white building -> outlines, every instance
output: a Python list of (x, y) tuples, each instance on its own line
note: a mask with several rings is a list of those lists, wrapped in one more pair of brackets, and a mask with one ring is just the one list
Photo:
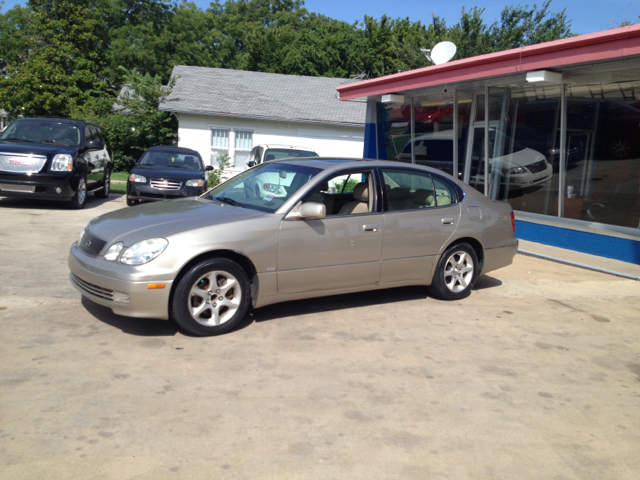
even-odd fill
[(337, 157), (363, 157), (366, 103), (360, 101), (340, 102), (336, 93), (336, 87), (350, 83), (348, 79), (300, 76), (200, 67), (175, 66), (172, 75), (177, 80), (171, 94), (162, 101), (159, 110), (173, 113), (179, 121), (179, 146), (197, 150), (206, 162), (216, 166), (217, 155), (224, 152), (231, 156), (231, 165), (238, 169), (245, 169), (247, 157), (253, 146), (263, 144), (291, 145), (315, 150), (320, 156)]

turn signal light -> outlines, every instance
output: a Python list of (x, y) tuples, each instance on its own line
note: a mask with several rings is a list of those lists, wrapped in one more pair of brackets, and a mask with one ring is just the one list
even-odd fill
[(152, 284), (148, 284), (147, 288), (150, 289), (164, 289), (166, 285), (165, 283), (154, 283)]

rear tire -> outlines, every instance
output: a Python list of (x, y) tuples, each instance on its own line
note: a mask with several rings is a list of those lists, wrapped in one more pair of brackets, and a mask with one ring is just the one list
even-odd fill
[(95, 192), (95, 196), (98, 198), (105, 199), (109, 197), (110, 191), (110, 173), (111, 173), (108, 169), (105, 173), (104, 183), (104, 187), (101, 189)]
[(78, 183), (75, 194), (69, 203), (70, 208), (75, 209), (82, 209), (85, 207), (87, 195), (87, 190), (86, 175), (81, 174), (79, 178)]
[(458, 300), (469, 296), (477, 278), (477, 274), (479, 266), (475, 251), (468, 243), (459, 243), (449, 247), (441, 257), (439, 261), (429, 290), (435, 296), (445, 300)]
[(180, 280), (174, 293), (170, 309), (172, 318), (181, 329), (190, 334), (198, 336), (211, 336), (226, 333), (235, 328), (244, 317), (249, 307), (251, 299), (249, 285), (249, 281), (245, 272), (237, 263), (225, 258), (215, 258), (201, 262), (190, 269)]

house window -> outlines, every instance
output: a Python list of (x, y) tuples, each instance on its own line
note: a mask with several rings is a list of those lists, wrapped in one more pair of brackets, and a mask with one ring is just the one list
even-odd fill
[(236, 167), (244, 168), (251, 151), (252, 147), (252, 131), (245, 131), (235, 130), (234, 155), (234, 162)]
[(221, 129), (211, 129), (211, 164), (215, 166), (218, 162), (219, 156), (222, 154), (229, 154), (229, 130)]

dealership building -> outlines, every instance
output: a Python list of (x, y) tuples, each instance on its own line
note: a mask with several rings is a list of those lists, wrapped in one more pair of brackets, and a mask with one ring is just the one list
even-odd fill
[(633, 263), (640, 264), (640, 24), (626, 27), (474, 57), (340, 86), (337, 90), (341, 101), (367, 101), (364, 156), (428, 165), (445, 171), (496, 200), (509, 202), (516, 213), (517, 236), (523, 239)]

